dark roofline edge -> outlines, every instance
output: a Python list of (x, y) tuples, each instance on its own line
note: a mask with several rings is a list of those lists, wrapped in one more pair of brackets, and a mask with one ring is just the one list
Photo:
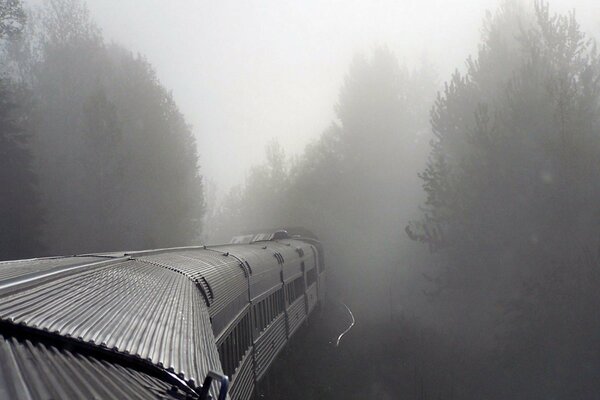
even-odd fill
[(76, 354), (80, 354), (88, 356), (140, 372), (159, 379), (172, 385), (172, 394), (179, 390), (193, 398), (199, 398), (198, 390), (202, 388), (199, 382), (197, 386), (194, 382), (187, 382), (179, 378), (176, 374), (158, 366), (149, 361), (130, 354), (121, 353), (106, 347), (100, 346), (77, 339), (73, 337), (66, 337), (59, 334), (30, 327), (20, 324), (16, 324), (4, 319), (0, 319), (0, 334), (13, 337), (18, 340), (29, 340), (35, 344), (40, 343), (53, 346), (60, 350), (67, 350)]

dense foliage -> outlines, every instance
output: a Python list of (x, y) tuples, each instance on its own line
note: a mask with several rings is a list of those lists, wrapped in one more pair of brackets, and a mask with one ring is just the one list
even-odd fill
[[(46, 254), (55, 254), (163, 247), (186, 244), (199, 236), (204, 208), (201, 176), (198, 171), (196, 147), (193, 135), (169, 92), (159, 82), (151, 66), (143, 57), (134, 55), (117, 45), (105, 43), (99, 30), (91, 20), (84, 5), (77, 0), (49, 0), (43, 8), (32, 14), (23, 36), (8, 49), (11, 70), (27, 89), (33, 101), (27, 112), (29, 140), (28, 150), (33, 156), (36, 175), (45, 213), (45, 222), (38, 219), (34, 221), (42, 231)], [(40, 254), (32, 249), (29, 255)]]
[[(300, 158), (282, 165), (283, 154), (251, 172), (245, 186), (234, 191), (221, 215), (235, 211), (236, 230), (267, 226), (302, 225), (317, 232), (328, 250), (330, 299), (350, 303), (362, 326), (355, 330), (354, 349), (328, 350), (314, 327), (305, 347), (321, 349), (287, 357), (289, 365), (308, 363), (323, 354), (331, 381), (316, 379), (309, 390), (317, 398), (326, 398), (328, 393), (342, 393), (341, 398), (361, 398), (366, 392), (377, 398), (515, 398), (595, 398), (600, 388), (593, 375), (600, 367), (598, 343), (600, 327), (597, 317), (600, 253), (600, 66), (595, 43), (583, 34), (573, 14), (553, 15), (545, 2), (531, 7), (515, 1), (505, 1), (497, 12), (485, 18), (478, 54), (467, 59), (465, 73), (455, 72), (432, 104), (427, 95), (435, 85), (429, 73), (407, 74), (387, 50), (377, 50), (370, 59), (358, 58), (352, 65), (336, 105), (337, 119)], [(271, 382), (261, 390), (277, 399), (299, 387), (298, 382)], [(426, 110), (430, 106), (431, 142), (427, 158)], [(352, 382), (365, 379), (365, 391), (351, 391)], [(418, 176), (426, 197), (414, 196)], [(418, 242), (433, 254), (418, 252)], [(403, 376), (386, 375), (386, 371), (396, 371)], [(413, 273), (416, 265), (425, 277)], [(416, 204), (423, 204), (417, 217)]]
[[(418, 188), (417, 170), (423, 165), (427, 142), (427, 114), (429, 98), (434, 92), (435, 82), (427, 68), (413, 73), (402, 67), (390, 50), (379, 48), (369, 57), (356, 57), (344, 82), (336, 109), (337, 118), (315, 143), (308, 146), (301, 157), (288, 161), (280, 146), (274, 143), (267, 148), (267, 162), (251, 171), (243, 187), (234, 189), (224, 201), (214, 223), (221, 240), (226, 239), (228, 234), (264, 227), (300, 226), (309, 227), (325, 244), (329, 257), (336, 260), (331, 270), (330, 287), (358, 309), (365, 304), (363, 300), (375, 291), (391, 292), (390, 283), (400, 264), (397, 257), (401, 246), (409, 240), (403, 235), (403, 223), (415, 212), (417, 200), (421, 198)], [(371, 318), (391, 317), (389, 306), (377, 312), (364, 309), (364, 316)]]
[(497, 374), (507, 380), (506, 392), (499, 391), (501, 398), (540, 398), (551, 394), (559, 398), (588, 398), (600, 388), (588, 373), (600, 367), (597, 344), (591, 338), (600, 335), (600, 328), (593, 310), (600, 299), (597, 294), (600, 233), (600, 109), (600, 64), (595, 45), (581, 31), (573, 14), (553, 17), (546, 3), (537, 3), (533, 13), (513, 3), (508, 3), (486, 23), (482, 45), (476, 58), (469, 60), (466, 75), (455, 74), (436, 101), (432, 114), (432, 127), (435, 137), (427, 167), (421, 175), (427, 195), (423, 219), (408, 228), (408, 233), (438, 253), (444, 267), (440, 274), (446, 324), (469, 327), (472, 331), (466, 334), (475, 342), (494, 346), (501, 363)]
[[(0, 219), (2, 226), (0, 233), (0, 259), (23, 258), (40, 251), (40, 226), (43, 217), (36, 186), (37, 182), (33, 167), (33, 156), (29, 145), (30, 139), (27, 129), (29, 122), (30, 92), (17, 83), (6, 71), (0, 77)], [(24, 12), (19, 2), (10, 0), (2, 0), (0, 4), (0, 39), (3, 53), (21, 33), (26, 21)]]
[[(329, 302), (322, 322), (305, 336), (260, 391), (273, 398), (332, 398), (419, 398), (481, 399), (596, 398), (598, 391), (600, 321), (595, 307), (600, 301), (600, 62), (595, 43), (583, 34), (573, 14), (553, 15), (545, 2), (531, 7), (509, 0), (485, 18), (479, 50), (467, 60), (465, 73), (455, 72), (435, 99), (436, 78), (427, 65), (410, 72), (392, 52), (382, 47), (353, 61), (341, 88), (332, 124), (299, 156), (289, 160), (276, 140), (266, 148), (266, 162), (251, 169), (244, 184), (233, 189), (206, 218), (208, 242), (220, 242), (241, 231), (300, 225), (315, 232), (326, 248)], [(192, 132), (168, 91), (161, 85), (148, 61), (114, 44), (107, 44), (79, 0), (48, 0), (43, 8), (27, 17), (17, 0), (0, 0), (0, 36), (3, 58), (0, 82), (0, 259), (38, 255), (183, 245), (198, 237), (204, 212), (203, 186)], [(345, 322), (335, 305), (339, 299), (352, 307), (359, 323), (338, 349), (326, 343)], [(303, 364), (311, 366), (323, 362), (322, 376), (315, 378), (312, 367), (292, 376), (282, 372)], [(364, 381), (364, 391), (354, 385)]]

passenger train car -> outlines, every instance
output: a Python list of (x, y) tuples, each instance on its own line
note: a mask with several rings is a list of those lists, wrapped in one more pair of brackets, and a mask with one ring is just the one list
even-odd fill
[(323, 299), (325, 294), (325, 273), (322, 248), (314, 237), (289, 236), (285, 230), (238, 237), (229, 245), (174, 248), (148, 251), (86, 255), (0, 262), (0, 399), (163, 399), (250, 399), (257, 382), (261, 380), (280, 351)]

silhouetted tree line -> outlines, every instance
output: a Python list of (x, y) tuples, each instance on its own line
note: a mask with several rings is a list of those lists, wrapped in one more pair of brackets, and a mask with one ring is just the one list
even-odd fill
[(55, 254), (147, 248), (185, 244), (199, 236), (204, 209), (202, 183), (199, 173), (196, 146), (191, 130), (170, 94), (159, 82), (150, 64), (140, 55), (135, 56), (118, 45), (105, 43), (100, 31), (90, 18), (85, 5), (78, 0), (48, 0), (38, 9), (26, 13), (18, 1), (4, 0), (0, 2), (3, 67), (0, 104), (2, 167), (0, 171), (2, 227), (0, 246), (0, 259), (6, 259)]
[[(3, 258), (13, 258), (37, 252), (40, 248), (40, 228), (42, 215), (36, 189), (36, 176), (33, 171), (31, 151), (28, 146), (29, 134), (27, 130), (29, 98), (29, 94), (24, 86), (2, 74), (0, 81), (0, 187), (2, 194), (0, 198), (0, 219), (2, 227), (0, 231), (0, 253)], [(0, 3), (0, 40), (3, 45), (14, 40), (23, 31), (26, 19), (25, 13), (18, 1), (5, 0)]]
[[(409, 74), (389, 51), (380, 48), (369, 58), (358, 57), (351, 65), (336, 106), (337, 119), (299, 158), (288, 160), (277, 145), (270, 145), (267, 164), (252, 169), (244, 186), (235, 188), (225, 200), (210, 226), (229, 227), (232, 232), (264, 226), (302, 225), (314, 231), (326, 244), (331, 297), (343, 299), (354, 308), (359, 324), (355, 347), (323, 356), (325, 378), (295, 382), (285, 379), (269, 383), (271, 398), (286, 398), (313, 383), (319, 387), (304, 390), (321, 399), (341, 393), (340, 398), (384, 398), (595, 399), (600, 390), (596, 372), (600, 371), (600, 320), (596, 309), (600, 299), (600, 63), (595, 42), (583, 34), (573, 13), (555, 16), (544, 1), (532, 6), (506, 0), (496, 12), (486, 14), (479, 51), (467, 60), (465, 73), (455, 72), (435, 99), (429, 98), (437, 86), (428, 68)], [(280, 370), (303, 364), (313, 367), (322, 336), (307, 342), (304, 355), (289, 355)], [(414, 378), (400, 377), (386, 371), (407, 373), (413, 366)], [(356, 381), (365, 382), (365, 390), (349, 390)], [(418, 250), (421, 242), (431, 254)], [(414, 193), (422, 185), (424, 197)], [(416, 273), (415, 265), (427, 275)]]

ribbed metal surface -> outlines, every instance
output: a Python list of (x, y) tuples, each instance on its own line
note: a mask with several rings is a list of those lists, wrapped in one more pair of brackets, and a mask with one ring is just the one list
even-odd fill
[(267, 245), (261, 242), (247, 245), (230, 244), (228, 245), (211, 246), (212, 249), (222, 252), (228, 252), (233, 255), (248, 262), (251, 266), (253, 275), (260, 272), (262, 268), (270, 268), (269, 264), (273, 258), (273, 252), (265, 248)]
[(141, 372), (89, 356), (78, 354), (46, 344), (24, 340), (18, 340), (12, 337), (0, 335), (0, 398), (15, 400), (48, 399), (74, 400), (85, 399), (182, 399), (170, 391), (171, 385), (159, 379)]
[(251, 397), (254, 387), (253, 358), (251, 347), (242, 362), (230, 387), (230, 394), (232, 399), (239, 400), (247, 400)]
[[(0, 321), (16, 326), (9, 331), (24, 332), (20, 324), (36, 330), (52, 332), (40, 336), (45, 344), (0, 336), (0, 398), (169, 398), (169, 385), (137, 368), (165, 368), (194, 385), (200, 384), (209, 370), (222, 371), (214, 336), (223, 343), (236, 326), (252, 298), (257, 299), (274, 288), (282, 286), (282, 274), (290, 278), (301, 273), (300, 262), (304, 260), (307, 271), (317, 259), (309, 244), (296, 240), (281, 242), (262, 242), (254, 244), (156, 250), (125, 254), (132, 259), (112, 259), (106, 255), (39, 259), (0, 263)], [(235, 372), (231, 387), (231, 399), (244, 400), (251, 396), (255, 379), (260, 379), (291, 336), (306, 319), (305, 297), (301, 296), (255, 340)], [(87, 350), (96, 347), (121, 354), (126, 360), (138, 359), (142, 364), (115, 361), (117, 365), (93, 358)], [(307, 290), (308, 296), (321, 296), (325, 277), (321, 274), (318, 289), (313, 286)], [(86, 342), (77, 351), (54, 348), (76, 341)], [(45, 340), (59, 334), (63, 340)], [(316, 301), (311, 298), (309, 306), (312, 312)], [(126, 253), (115, 253), (110, 256), (122, 256)]]
[(232, 255), (245, 261), (249, 264), (252, 272), (250, 276), (250, 295), (253, 300), (281, 284), (281, 273), (282, 267), (273, 255), (274, 251), (268, 248), (268, 242), (260, 242), (249, 245), (232, 245), (216, 246), (215, 249), (231, 253)]
[(274, 262), (274, 268), (269, 271), (263, 271), (259, 274), (252, 276), (250, 290), (251, 295), (251, 299), (254, 301), (266, 293), (271, 291), (275, 288), (281, 287), (281, 266)]
[(289, 307), (287, 311), (288, 317), (288, 329), (290, 338), (302, 324), (306, 318), (306, 314), (305, 297), (301, 296)]
[(100, 267), (90, 271), (64, 277), (0, 298), (0, 319), (17, 324), (21, 324), (101, 346), (142, 359), (169, 370), (194, 384), (200, 384), (209, 369), (220, 371), (220, 365), (208, 314), (200, 292), (187, 277), (164, 268), (136, 261), (127, 261)]
[(204, 286), (205, 282), (209, 285), (207, 289), (211, 298), (210, 315), (216, 314), (239, 295), (247, 286), (247, 279), (239, 262), (235, 257), (225, 256), (217, 252), (209, 250), (195, 250), (193, 251), (174, 252), (140, 257), (139, 260), (160, 265), (181, 273), (200, 285)]
[(277, 355), (284, 346), (287, 340), (286, 335), (286, 325), (285, 314), (281, 314), (270, 324), (255, 342), (255, 359), (257, 380), (260, 380)]
[(199, 286), (209, 300), (209, 314), (213, 319), (213, 330), (216, 335), (248, 304), (248, 278), (239, 260), (232, 256), (227, 256), (213, 250), (188, 250), (190, 251), (172, 252), (140, 257), (139, 260), (161, 266), (179, 272), (190, 279)]
[(201, 268), (197, 271), (204, 276), (212, 288), (214, 296), (214, 302), (208, 309), (210, 316), (214, 316), (227, 308), (227, 318), (233, 319), (248, 302), (248, 278), (238, 259), (232, 256), (225, 256), (218, 252), (209, 250), (189, 251), (180, 254), (196, 261)]
[(82, 265), (88, 264), (104, 260), (104, 258), (98, 257), (59, 257), (55, 258), (45, 258), (25, 260), (11, 261), (0, 262), (0, 281), (17, 278), (32, 274), (36, 274), (51, 271), (57, 269)]
[(283, 274), (283, 279), (284, 281), (302, 271), (301, 266), (301, 262), (302, 260), (296, 250), (298, 242), (294, 241), (289, 241), (289, 246), (285, 244), (279, 243), (274, 243), (270, 244), (269, 248), (273, 251), (280, 253), (283, 257), (285, 261), (282, 266)]

